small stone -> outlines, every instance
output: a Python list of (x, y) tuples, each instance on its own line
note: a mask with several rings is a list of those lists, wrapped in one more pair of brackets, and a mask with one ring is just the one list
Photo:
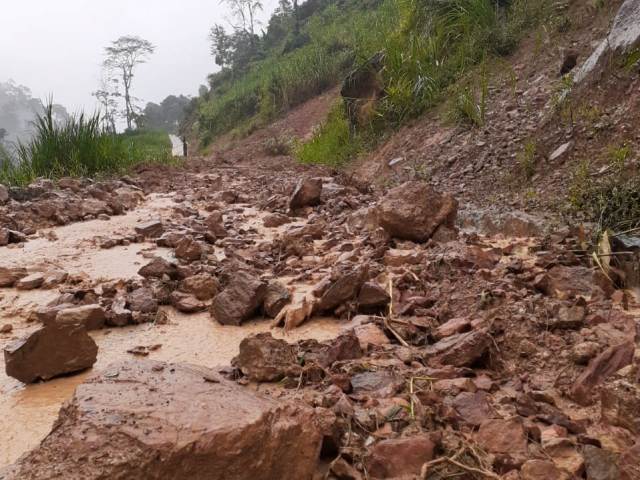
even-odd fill
[(45, 281), (45, 276), (41, 273), (34, 273), (18, 280), (15, 283), (15, 288), (19, 290), (33, 290), (39, 288), (43, 285)]

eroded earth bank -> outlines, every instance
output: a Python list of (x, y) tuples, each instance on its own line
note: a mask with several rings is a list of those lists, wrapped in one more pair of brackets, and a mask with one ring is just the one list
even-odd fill
[(612, 267), (604, 274), (585, 253), (582, 233), (515, 212), (497, 213), (464, 203), (420, 180), (378, 190), (343, 174), (296, 165), (288, 159), (256, 157), (241, 151), (242, 160), (227, 162), (234, 152), (189, 161), (181, 168), (153, 168), (114, 181), (42, 180), (26, 188), (0, 191), (0, 316), (0, 342), (4, 350), (0, 407), (1, 479), (103, 478), (116, 479), (358, 479), (375, 478), (640, 479), (637, 300), (632, 290), (618, 289), (625, 272)]

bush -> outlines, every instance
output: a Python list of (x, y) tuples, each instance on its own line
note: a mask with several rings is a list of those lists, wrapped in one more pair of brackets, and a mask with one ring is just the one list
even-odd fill
[(355, 156), (362, 150), (362, 141), (357, 135), (352, 133), (349, 122), (345, 115), (341, 105), (337, 105), (330, 113), (326, 121), (314, 135), (312, 139), (308, 142), (298, 146), (296, 150), (296, 156), (302, 163), (313, 164), (322, 164), (336, 167), (342, 165)]
[(16, 162), (4, 162), (0, 174), (0, 182), (10, 184), (25, 184), (38, 177), (85, 176), (122, 172), (142, 162), (167, 162), (172, 161), (170, 141), (166, 133), (157, 132), (137, 133), (118, 135), (103, 130), (100, 125), (100, 115), (87, 116), (83, 114), (72, 117), (64, 123), (58, 124), (53, 120), (52, 103), (45, 107), (44, 115), (39, 115), (33, 124), (35, 132), (31, 140), (26, 143), (19, 142), (16, 147)]

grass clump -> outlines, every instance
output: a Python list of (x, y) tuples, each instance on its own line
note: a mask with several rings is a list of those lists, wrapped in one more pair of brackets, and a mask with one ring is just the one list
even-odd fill
[(341, 105), (337, 105), (330, 113), (327, 119), (309, 142), (299, 145), (294, 153), (300, 162), (310, 164), (321, 164), (336, 167), (344, 164), (363, 150), (363, 143), (360, 136), (352, 134), (350, 123), (346, 117)]
[(517, 158), (520, 170), (523, 177), (527, 180), (531, 180), (535, 174), (536, 170), (536, 163), (537, 143), (533, 140), (528, 140), (524, 145), (522, 151), (518, 153)]
[(604, 176), (595, 176), (590, 173), (589, 162), (585, 160), (579, 164), (573, 176), (568, 197), (569, 208), (572, 213), (596, 224), (600, 232), (604, 230), (623, 231), (640, 227), (640, 173), (631, 171), (626, 164), (633, 154), (629, 147), (623, 144), (622, 146), (609, 148), (606, 154), (608, 161), (608, 174)]
[(24, 185), (39, 177), (52, 178), (64, 176), (91, 176), (123, 172), (140, 163), (152, 162), (165, 163), (172, 161), (170, 140), (164, 132), (136, 132), (118, 135), (105, 131), (101, 126), (100, 114), (89, 116), (82, 114), (72, 117), (64, 123), (54, 122), (52, 103), (49, 103), (33, 123), (34, 136), (26, 143), (19, 142), (15, 149), (16, 160), (3, 163), (0, 172), (0, 182), (12, 185)]

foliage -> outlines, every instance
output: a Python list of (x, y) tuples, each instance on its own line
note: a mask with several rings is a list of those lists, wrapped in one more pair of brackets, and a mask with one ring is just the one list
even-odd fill
[(597, 224), (600, 231), (608, 229), (619, 231), (640, 227), (640, 174), (628, 168), (627, 161), (633, 154), (631, 150), (626, 144), (619, 147), (612, 146), (606, 152), (609, 174), (601, 177), (591, 175), (588, 161), (581, 162), (575, 172), (570, 186), (568, 200), (571, 212)]
[(34, 123), (35, 134), (31, 140), (26, 143), (18, 142), (16, 149), (17, 163), (5, 162), (0, 172), (0, 183), (13, 184), (25, 184), (38, 177), (85, 176), (122, 172), (140, 163), (151, 162), (172, 162), (170, 141), (166, 133), (151, 132), (117, 135), (101, 128), (101, 120), (99, 115), (87, 116), (83, 113), (71, 117), (64, 122), (55, 122), (52, 106), (50, 102), (46, 107), (43, 115), (39, 115)]
[(135, 99), (132, 95), (132, 83), (134, 76), (135, 69), (141, 64), (145, 63), (148, 57), (155, 52), (155, 46), (147, 40), (134, 36), (123, 36), (112, 42), (110, 46), (105, 49), (106, 55), (103, 65), (107, 72), (117, 72), (120, 76), (124, 90), (123, 96), (125, 104), (125, 108), (124, 115), (127, 123), (127, 127), (130, 131), (133, 126), (133, 122), (138, 112), (135, 103)]
[(352, 135), (350, 124), (346, 117), (343, 109), (341, 105), (337, 105), (330, 113), (327, 119), (309, 142), (299, 145), (296, 151), (296, 156), (302, 163), (315, 164), (322, 164), (332, 166), (338, 166), (342, 165), (355, 156), (363, 149), (363, 137)]
[(170, 95), (159, 104), (151, 102), (148, 103), (142, 113), (142, 121), (144, 128), (152, 130), (159, 130), (176, 134), (178, 133), (180, 124), (184, 121), (187, 111), (191, 104), (191, 99), (182, 95), (178, 96)]
[(535, 140), (528, 140), (525, 144), (522, 151), (518, 153), (517, 159), (522, 175), (526, 180), (530, 180), (534, 176), (536, 169), (536, 159), (537, 145)]

